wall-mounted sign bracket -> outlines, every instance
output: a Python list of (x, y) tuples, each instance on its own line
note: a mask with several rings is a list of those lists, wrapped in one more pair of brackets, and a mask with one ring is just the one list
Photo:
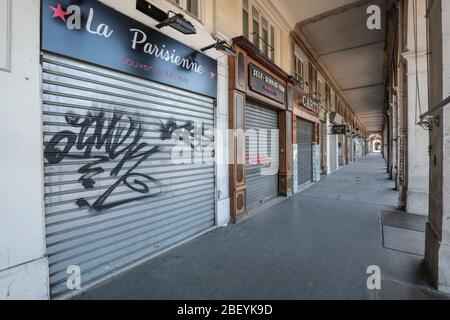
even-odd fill
[(154, 5), (144, 0), (137, 0), (136, 3), (136, 9), (139, 11), (152, 18), (159, 22), (161, 22), (167, 19), (168, 17), (168, 13), (160, 9)]

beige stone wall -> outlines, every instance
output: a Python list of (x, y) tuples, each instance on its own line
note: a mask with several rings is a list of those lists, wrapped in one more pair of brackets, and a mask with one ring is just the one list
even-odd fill
[[(402, 105), (406, 112), (406, 126), (407, 144), (406, 153), (408, 165), (407, 166), (407, 187), (406, 208), (408, 212), (423, 215), (428, 215), (429, 168), (429, 158), (428, 154), (429, 138), (429, 133), (417, 124), (420, 114), (428, 111), (428, 89), (426, 44), (426, 0), (420, 0), (415, 1), (417, 5), (417, 39), (414, 38), (414, 23), (413, 0), (405, 1), (406, 6), (405, 29), (406, 33), (405, 38), (405, 46), (403, 50), (402, 58), (405, 59), (407, 72), (406, 77), (407, 84), (406, 89), (407, 98), (406, 105)], [(420, 100), (417, 94), (418, 91), (420, 94)], [(416, 54), (416, 45), (417, 47), (417, 57)]]

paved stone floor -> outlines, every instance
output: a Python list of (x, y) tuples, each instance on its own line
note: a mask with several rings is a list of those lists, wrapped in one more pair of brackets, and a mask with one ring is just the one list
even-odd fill
[[(431, 288), (422, 257), (382, 248), (380, 217), (381, 209), (394, 209), (397, 198), (393, 183), (387, 179), (385, 162), (379, 155), (371, 155), (359, 162), (346, 167), (334, 174), (323, 177), (322, 181), (300, 194), (281, 202), (240, 224), (217, 229), (114, 278), (80, 295), (75, 299), (437, 299), (446, 298)], [(382, 289), (377, 291), (369, 291), (366, 284), (368, 276), (365, 271), (370, 264), (380, 266), (382, 274)]]

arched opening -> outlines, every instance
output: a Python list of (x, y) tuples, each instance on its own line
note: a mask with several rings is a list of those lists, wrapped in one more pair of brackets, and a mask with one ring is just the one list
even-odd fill
[(378, 134), (373, 134), (369, 136), (369, 153), (382, 153), (383, 144), (381, 136)]
[(381, 153), (381, 140), (379, 139), (377, 139), (373, 141), (373, 152), (376, 153)]

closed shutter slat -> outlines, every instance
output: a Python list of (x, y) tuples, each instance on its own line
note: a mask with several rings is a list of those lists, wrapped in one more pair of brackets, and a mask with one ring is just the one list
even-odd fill
[(299, 185), (301, 185), (312, 181), (313, 168), (312, 167), (312, 145), (313, 123), (297, 118), (297, 133), (298, 155), (298, 175)]
[[(247, 210), (253, 209), (279, 196), (278, 188), (279, 158), (279, 119), (278, 112), (251, 104), (247, 104), (245, 111), (247, 139), (246, 137), (246, 157), (247, 201)], [(262, 139), (266, 135), (266, 142), (251, 139), (248, 134), (254, 130), (255, 137)], [(269, 167), (273, 168), (262, 175), (262, 170), (268, 170)]]
[[(213, 99), (89, 64), (50, 54), (44, 53), (43, 66), (43, 136), (46, 149), (44, 167), (47, 248), (50, 270), (50, 284), (52, 297), (59, 297), (69, 293), (66, 283), (68, 277), (67, 268), (72, 265), (80, 266), (82, 286), (86, 286), (111, 274), (213, 227), (215, 223), (215, 185), (214, 162), (211, 158), (203, 163), (175, 163), (171, 161), (171, 155), (177, 142), (171, 138), (170, 124), (175, 123), (177, 129), (186, 134), (193, 134), (193, 125), (197, 124), (203, 140), (193, 140), (196, 150), (192, 152), (191, 145), (187, 150), (201, 159), (203, 154), (212, 155), (212, 149), (206, 149), (214, 144), (214, 108)], [(85, 202), (91, 206), (103, 196), (107, 197), (104, 204), (115, 203), (119, 205), (99, 211), (89, 209)], [(75, 143), (64, 158), (62, 152), (71, 138)], [(135, 152), (123, 162), (125, 155), (133, 148)], [(111, 139), (100, 143), (101, 139), (108, 136), (109, 131)], [(97, 169), (91, 180), (89, 169)], [(129, 170), (132, 175), (123, 180)], [(65, 132), (60, 139), (54, 138)]]

